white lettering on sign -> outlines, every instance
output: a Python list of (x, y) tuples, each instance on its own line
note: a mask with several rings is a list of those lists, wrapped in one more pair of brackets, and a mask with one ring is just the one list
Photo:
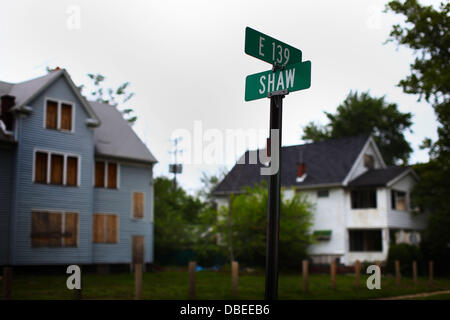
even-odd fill
[[(267, 90), (270, 92), (274, 91), (274, 87), (275, 75), (274, 73), (268, 75), (268, 86)], [(272, 86), (271, 88), (269, 87)]]
[(285, 71), (286, 77), (286, 87), (289, 88), (294, 86), (295, 70), (295, 68), (292, 68), (292, 69)]
[(263, 41), (266, 39), (262, 37), (260, 37), (259, 44), (259, 55), (264, 56), (264, 52), (263, 54), (262, 49), (264, 45), (263, 46)]
[[(286, 70), (277, 74), (278, 78), (279, 79), (275, 79), (275, 73), (268, 74), (267, 79), (267, 87), (266, 84), (266, 75), (262, 75), (260, 78), (260, 84), (261, 86), (259, 90), (258, 90), (260, 94), (265, 94), (267, 89), (267, 93), (288, 89), (294, 87), (295, 73), (295, 68), (291, 68), (293, 69)], [(275, 87), (275, 80), (277, 80), (276, 83), (276, 90)]]
[(261, 75), (260, 82), (260, 83), (262, 87), (263, 88), (259, 89), (259, 93), (262, 94), (264, 93), (266, 89), (265, 90), (265, 85), (264, 80), (265, 82), (266, 77), (264, 74), (262, 77)]
[[(284, 90), (284, 84), (283, 73), (281, 72), (279, 76), (276, 89), (277, 91), (280, 90)], [(281, 89), (280, 87), (281, 85)]]

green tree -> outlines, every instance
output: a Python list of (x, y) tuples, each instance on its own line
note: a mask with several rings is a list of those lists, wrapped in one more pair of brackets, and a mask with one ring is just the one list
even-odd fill
[[(234, 196), (232, 203), (232, 237), (234, 253), (236, 260), (246, 265), (261, 266), (265, 266), (266, 244), (267, 200), (267, 189), (262, 185), (251, 188), (247, 188), (246, 193)], [(305, 196), (297, 194), (291, 199), (287, 199), (282, 196), (280, 212), (279, 261), (280, 268), (291, 268), (297, 266), (300, 260), (306, 256), (306, 248), (313, 241), (309, 233), (312, 222), (312, 204), (307, 201)], [(219, 208), (219, 216), (217, 229), (220, 235), (221, 245), (227, 252), (230, 239), (227, 219), (225, 218), (229, 213), (228, 208), (224, 207)]]
[(416, 0), (409, 0), (405, 1), (392, 1), (387, 4), (386, 11), (405, 16), (405, 25), (398, 24), (393, 26), (388, 41), (411, 48), (416, 56), (411, 66), (411, 74), (399, 82), (405, 93), (418, 95), (418, 101), (424, 98), (433, 107), (439, 123), (438, 130), (438, 140), (433, 143), (429, 138), (424, 141), (424, 147), (430, 147), (430, 159), (428, 163), (415, 165), (415, 170), (419, 173), (421, 180), (415, 187), (412, 194), (412, 200), (415, 205), (431, 214), (422, 244), (423, 251), (425, 258), (436, 260), (436, 270), (450, 273), (450, 208), (447, 197), (450, 193), (450, 50), (450, 19), (449, 15), (450, 3), (443, 3), (436, 9), (431, 6), (420, 5)]
[(204, 209), (204, 204), (199, 200), (189, 195), (179, 186), (175, 191), (173, 188), (173, 181), (166, 177), (159, 177), (154, 180), (155, 217), (154, 222), (154, 232), (155, 254), (157, 262), (158, 256), (192, 248), (196, 240), (196, 228), (200, 221), (200, 212)]
[(89, 93), (89, 96), (99, 102), (113, 105), (121, 108), (121, 112), (125, 120), (129, 122), (130, 124), (134, 124), (137, 119), (133, 109), (126, 105), (128, 102), (135, 94), (134, 92), (127, 92), (130, 84), (129, 82), (125, 82), (116, 88), (105, 88), (103, 83), (106, 79), (104, 75), (99, 74), (95, 74), (89, 73), (87, 75), (95, 89)]
[(339, 105), (335, 114), (324, 112), (330, 122), (324, 126), (310, 122), (303, 130), (302, 139), (314, 142), (331, 138), (337, 138), (362, 134), (372, 134), (381, 152), (386, 163), (393, 164), (400, 160), (406, 164), (412, 150), (403, 133), (405, 130), (409, 130), (412, 124), (411, 119), (412, 115), (409, 113), (403, 113), (399, 111), (395, 103), (387, 103), (384, 97), (378, 98), (370, 96), (368, 92), (364, 92), (360, 94), (350, 92), (342, 104)]
[(432, 151), (435, 156), (440, 152), (450, 153), (450, 49), (450, 3), (441, 3), (438, 11), (431, 6), (422, 6), (415, 0), (392, 1), (387, 4), (386, 10), (405, 16), (405, 25), (398, 24), (394, 25), (387, 42), (393, 42), (411, 48), (415, 54), (415, 59), (411, 66), (411, 74), (397, 84), (402, 87), (405, 93), (418, 94), (419, 101), (423, 98), (433, 106), (440, 124), (438, 131), (439, 138)]

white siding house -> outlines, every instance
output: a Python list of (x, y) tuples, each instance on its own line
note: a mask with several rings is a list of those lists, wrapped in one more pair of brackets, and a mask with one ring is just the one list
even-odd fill
[[(281, 178), (285, 198), (291, 197), (297, 192), (303, 192), (314, 205), (313, 222), (312, 231), (317, 241), (309, 247), (309, 254), (315, 263), (328, 263), (334, 260), (346, 265), (353, 264), (355, 260), (375, 262), (386, 260), (390, 244), (399, 242), (418, 243), (420, 239), (420, 231), (426, 227), (426, 215), (422, 213), (413, 213), (409, 203), (410, 193), (418, 178), (412, 169), (408, 167), (386, 166), (379, 150), (371, 136), (358, 136), (282, 148), (282, 167)], [(243, 187), (253, 185), (267, 178), (259, 174), (260, 164), (236, 164), (230, 172), (218, 186), (214, 192), (218, 206), (228, 205), (228, 198), (230, 194), (242, 193)]]

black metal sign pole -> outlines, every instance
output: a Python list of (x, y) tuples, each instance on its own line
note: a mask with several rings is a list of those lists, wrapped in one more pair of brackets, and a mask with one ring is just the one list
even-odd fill
[[(278, 150), (271, 150), (271, 159), (274, 152), (278, 152), (278, 171), (274, 174), (270, 176), (268, 195), (268, 216), (266, 248), (266, 276), (265, 299), (268, 300), (275, 300), (278, 296), (278, 250), (279, 232), (280, 210), (281, 163), (282, 117), (282, 100), (287, 92), (283, 91), (284, 92), (275, 92), (270, 96), (270, 141), (272, 141), (272, 129), (278, 129)], [(273, 165), (273, 160), (271, 165)]]

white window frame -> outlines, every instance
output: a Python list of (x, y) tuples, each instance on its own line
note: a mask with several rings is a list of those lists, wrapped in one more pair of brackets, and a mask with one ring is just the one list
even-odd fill
[[(63, 236), (62, 238), (62, 243), (61, 247), (32, 247), (31, 244), (31, 234), (32, 222), (30, 222), (30, 245), (32, 249), (51, 248), (55, 249), (58, 248), (78, 248), (79, 246), (80, 222), (80, 211), (78, 210), (70, 210), (64, 209), (66, 210), (48, 209), (40, 209), (32, 208), (30, 213), (37, 212), (59, 213), (62, 214), (61, 224), (62, 222), (61, 231), (63, 235), (65, 232), (65, 224), (66, 214), (69, 213), (75, 213), (78, 215), (77, 224), (77, 231), (76, 244), (75, 246), (71, 246), (69, 247), (65, 246), (65, 240)], [(31, 213), (30, 218), (33, 217)]]
[[(120, 215), (116, 213), (98, 212), (94, 212), (92, 218), (93, 220), (93, 216), (96, 215), (113, 216), (117, 216), (117, 242), (113, 243), (107, 242), (106, 241), (107, 226), (106, 219), (104, 221), (103, 232), (104, 230), (104, 242), (98, 243), (99, 242), (94, 242), (94, 232), (92, 235), (92, 243), (96, 245), (115, 245), (120, 243)], [(92, 221), (92, 227), (94, 224), (92, 219)]]
[[(115, 161), (111, 161), (99, 159), (95, 159), (94, 164), (93, 185), (96, 188), (101, 189), (118, 190), (120, 187), (120, 163)], [(95, 184), (95, 178), (96, 174), (95, 163), (97, 162), (102, 162), (105, 164), (104, 167), (104, 187), (96, 187)], [(109, 163), (113, 163), (116, 164), (116, 188), (108, 188), (108, 169)]]
[[(80, 187), (81, 183), (80, 184), (81, 168), (81, 155), (77, 154), (46, 149), (40, 148), (34, 148), (33, 153), (32, 177), (32, 182), (35, 183), (35, 176), (36, 154), (37, 152), (46, 153), (47, 155), (47, 176), (46, 183), (39, 183), (44, 184), (58, 186), (60, 185), (50, 184), (51, 172), (51, 157), (54, 153), (54, 155), (59, 155), (63, 156), (63, 183), (59, 186), (76, 187)], [(78, 159), (77, 168), (77, 184), (74, 186), (67, 186), (67, 157), (74, 157)]]
[[(131, 205), (130, 216), (132, 220), (137, 221), (145, 221), (146, 215), (146, 196), (145, 191), (141, 190), (131, 190)], [(136, 218), (135, 219), (133, 210), (134, 208), (134, 200), (133, 194), (136, 193), (142, 193), (143, 195), (143, 217), (141, 218)]]
[[(63, 100), (50, 97), (46, 97), (44, 100), (44, 108), (43, 127), (44, 129), (63, 132), (70, 133), (74, 133), (75, 131), (75, 103), (74, 103), (70, 101)], [(57, 128), (55, 129), (46, 128), (47, 105), (47, 104), (48, 101), (52, 101), (57, 103)], [(71, 112), (71, 119), (72, 121), (71, 126), (71, 130), (61, 129), (62, 105), (63, 104), (72, 105)]]

